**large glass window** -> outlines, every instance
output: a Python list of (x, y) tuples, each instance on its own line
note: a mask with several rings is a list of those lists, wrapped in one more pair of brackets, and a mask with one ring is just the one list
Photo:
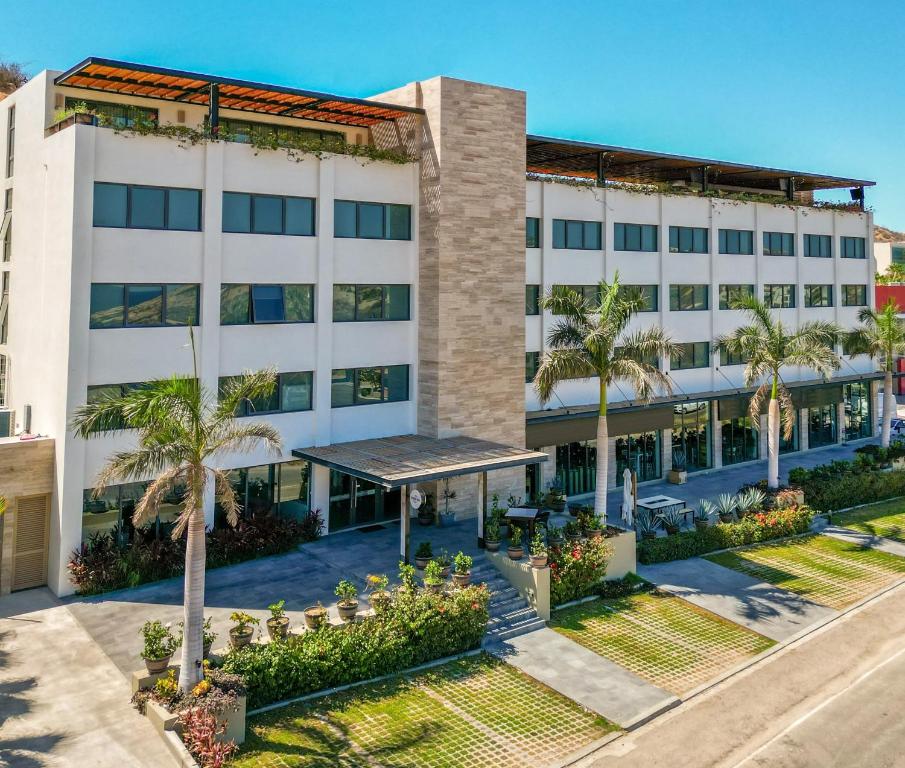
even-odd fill
[(722, 451), (722, 462), (724, 466), (746, 461), (756, 460), (759, 456), (759, 446), (758, 433), (749, 415), (720, 420)]
[(726, 310), (732, 309), (735, 302), (754, 296), (754, 286), (749, 284), (723, 284), (719, 286), (719, 310)]
[(771, 308), (794, 308), (796, 305), (796, 286), (793, 284), (764, 284), (764, 301), (767, 306)]
[(93, 225), (99, 227), (181, 230), (201, 231), (201, 190), (155, 187), (95, 182), (94, 186)]
[(596, 440), (589, 440), (556, 446), (556, 477), (557, 485), (569, 496), (592, 493), (596, 486), (596, 471), (597, 457)]
[(804, 234), (804, 257), (832, 258), (832, 237), (829, 235), (824, 235)]
[(540, 285), (526, 285), (526, 315), (533, 316), (540, 314)]
[(601, 249), (601, 224), (598, 222), (571, 220), (553, 219), (553, 228), (552, 247), (556, 249), (573, 249), (596, 250)]
[(11, 105), (7, 110), (7, 133), (6, 172), (6, 177), (8, 178), (14, 175), (14, 160), (15, 138), (15, 105)]
[(672, 354), (670, 362), (670, 366), (672, 370), (694, 369), (699, 368), (706, 368), (710, 367), (710, 343), (705, 341), (703, 342), (689, 342), (677, 344), (677, 354)]
[(277, 196), (271, 195), (254, 195), (245, 193), (223, 192), (223, 214), (222, 231), (230, 233), (245, 233), (311, 236), (315, 235), (315, 201), (311, 198)]
[(837, 408), (835, 403), (808, 408), (808, 439), (809, 448), (815, 448), (836, 443), (837, 415)]
[(783, 256), (795, 256), (794, 243), (794, 233), (772, 232), (764, 232), (763, 234), (763, 249), (764, 255)]
[[(244, 401), (236, 412), (236, 416), (248, 416), (266, 413), (291, 412), (312, 410), (313, 372), (302, 372), (280, 373), (277, 378), (277, 382), (271, 394), (260, 398)], [(222, 393), (227, 384), (233, 381), (238, 377), (220, 377), (219, 382), (220, 392)]]
[(676, 466), (684, 462), (686, 470), (692, 472), (712, 467), (711, 447), (710, 401), (701, 401), (680, 403), (674, 406), (674, 420), (672, 434), (673, 465)]
[(709, 309), (709, 286), (705, 284), (670, 285), (670, 311), (701, 311)]
[(871, 429), (872, 425), (870, 389), (868, 382), (851, 382), (843, 385), (843, 399), (845, 418), (845, 440), (855, 440), (871, 437)]
[(657, 430), (645, 433), (617, 436), (615, 440), (616, 468), (616, 486), (622, 486), (624, 480), (623, 471), (627, 469), (636, 472), (638, 482), (659, 479), (661, 475), (660, 466), (660, 434)]
[(411, 240), (411, 206), (405, 205), (335, 200), (334, 205), (334, 236), (340, 238), (353, 238), (407, 240)]
[[(271, 513), (284, 517), (302, 519), (310, 510), (310, 465), (307, 461), (294, 460), (286, 462), (228, 470), (227, 475), (234, 490), (243, 516)], [(221, 528), (227, 525), (222, 509), (218, 503), (215, 507), (215, 528)]]
[(91, 288), (89, 328), (147, 327), (199, 325), (199, 286), (194, 284), (120, 284), (92, 283)]
[(867, 286), (862, 284), (847, 284), (842, 286), (842, 306), (851, 306), (856, 307), (867, 306)]
[(719, 229), (719, 250), (720, 254), (744, 255), (753, 255), (754, 251), (753, 244), (753, 231), (747, 230)]
[(905, 246), (897, 246), (893, 245), (891, 248), (891, 262), (894, 264), (905, 264)]
[(223, 284), (221, 288), (221, 301), (220, 312), (222, 325), (280, 323), (309, 323), (314, 321), (313, 300), (313, 285), (305, 284)]
[(593, 307), (600, 305), (600, 288), (599, 284), (583, 285), (558, 285), (554, 284), (553, 289), (554, 293), (567, 289), (577, 293), (586, 302)]
[(614, 229), (614, 249), (618, 251), (633, 251), (656, 252), (658, 248), (658, 225), (616, 223)]
[[(844, 236), (840, 238), (841, 242), (841, 258), (866, 259), (865, 237), (850, 237)], [(895, 258), (892, 260), (895, 262)]]
[(531, 383), (533, 381), (538, 369), (540, 360), (540, 352), (536, 351), (532, 352), (526, 352), (525, 375), (525, 379), (526, 383)]
[(276, 143), (281, 145), (296, 146), (303, 146), (308, 144), (317, 145), (321, 143), (344, 142), (345, 138), (342, 132), (319, 130), (308, 127), (298, 127), (237, 120), (232, 118), (220, 117), (220, 134), (224, 139), (240, 143), (250, 143), (255, 140), (265, 144)]
[(526, 248), (537, 248), (541, 247), (541, 240), (540, 219), (535, 217), (526, 217)]
[(640, 312), (654, 312), (658, 311), (658, 299), (659, 285), (644, 285), (622, 284), (621, 289), (627, 292), (637, 292), (640, 296), (643, 305), (637, 310)]
[(400, 493), (398, 489), (387, 489), (370, 482), (354, 478), (335, 470), (330, 470), (329, 504), (329, 531), (334, 532), (345, 528), (398, 520), (400, 504)]
[(361, 285), (335, 284), (333, 296), (333, 321), (338, 322), (391, 320), (409, 320), (409, 286), (404, 284), (392, 285)]
[(708, 229), (701, 227), (669, 226), (669, 242), (670, 252), (677, 253), (707, 253), (709, 249), (709, 233)]
[(332, 370), (331, 395), (331, 404), (332, 408), (388, 402), (408, 401), (409, 365), (396, 365), (394, 366), (348, 369), (336, 369)]
[(804, 286), (804, 306), (816, 308), (819, 307), (833, 307), (833, 286), (830, 284), (809, 284)]
[(792, 433), (790, 438), (786, 440), (784, 428), (781, 423), (779, 438), (779, 454), (795, 452), (800, 449), (799, 436), (799, 415), (797, 407), (794, 414), (794, 423)]

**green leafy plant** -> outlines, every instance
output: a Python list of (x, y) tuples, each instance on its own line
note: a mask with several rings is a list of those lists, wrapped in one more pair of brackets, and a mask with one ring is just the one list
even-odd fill
[(445, 549), (441, 549), (438, 555), (434, 558), (441, 568), (446, 568), (451, 566), (452, 562), (452, 558), (449, 553)]
[(756, 487), (751, 487), (737, 494), (736, 499), (736, 510), (741, 517), (753, 512), (763, 510), (766, 498), (766, 494), (760, 489)]
[(211, 647), (216, 640), (218, 634), (212, 630), (212, 618), (207, 616), (202, 625), (202, 641), (204, 647)]
[(235, 611), (230, 614), (230, 619), (234, 624), (233, 628), (237, 634), (246, 635), (261, 623), (259, 619), (243, 611)]
[(340, 598), (339, 603), (345, 605), (351, 605), (355, 603), (358, 595), (358, 588), (353, 582), (344, 579), (339, 581), (334, 591), (336, 596)]
[(432, 558), (433, 555), (432, 544), (428, 541), (421, 542), (416, 550), (415, 555), (416, 558)]
[(270, 611), (272, 620), (277, 621), (285, 617), (286, 615), (284, 610), (285, 600), (280, 600), (268, 606), (268, 610)]
[(500, 524), (495, 518), (491, 518), (485, 523), (484, 535), (485, 541), (498, 542), (501, 540), (500, 533)]
[(530, 550), (532, 556), (538, 557), (547, 555), (547, 547), (541, 530), (537, 530), (531, 541)]
[(509, 546), (512, 548), (517, 548), (521, 546), (523, 535), (522, 529), (518, 526), (514, 525), (510, 525), (509, 536)]
[(453, 559), (455, 573), (463, 576), (469, 573), (473, 564), (473, 558), (459, 550)]
[(443, 583), (442, 568), (436, 560), (432, 560), (426, 565), (424, 580), (425, 584), (434, 586)]
[(400, 560), (398, 568), (399, 568), (398, 576), (400, 583), (402, 589), (408, 592), (412, 592), (416, 590), (417, 586), (416, 581), (416, 571), (415, 567)]
[(715, 510), (721, 519), (731, 518), (737, 508), (737, 496), (729, 493), (722, 493), (717, 498), (715, 506)]
[(645, 509), (639, 509), (636, 514), (634, 522), (636, 531), (641, 537), (655, 535), (657, 529), (659, 524), (658, 519), (649, 511)]
[(152, 660), (162, 659), (171, 656), (182, 640), (177, 634), (172, 631), (170, 623), (164, 624), (158, 620), (150, 620), (145, 622), (140, 630), (143, 640), (142, 658)]
[(671, 508), (666, 510), (665, 510), (658, 515), (661, 522), (665, 529), (675, 531), (679, 529), (683, 521), (683, 516), (678, 508)]
[(828, 512), (905, 495), (905, 470), (885, 471), (867, 468), (850, 461), (836, 461), (810, 469), (797, 467), (790, 470), (789, 481), (803, 490), (806, 503), (813, 508)]
[(581, 523), (577, 520), (568, 520), (562, 528), (563, 534), (568, 537), (580, 536), (582, 533)]
[(159, 678), (154, 685), (154, 690), (158, 700), (169, 701), (175, 698), (179, 691), (178, 683), (174, 669), (169, 669), (164, 677)]
[(550, 525), (547, 529), (547, 539), (549, 543), (560, 543), (564, 540), (563, 527)]
[(714, 508), (713, 503), (706, 499), (700, 499), (699, 504), (694, 516), (695, 520), (703, 522), (709, 522), (710, 518), (713, 513)]
[(612, 548), (605, 538), (596, 538), (564, 547), (558, 554), (554, 553), (549, 562), (551, 581), (551, 602), (555, 606), (594, 594), (605, 577), (608, 563), (612, 555)]

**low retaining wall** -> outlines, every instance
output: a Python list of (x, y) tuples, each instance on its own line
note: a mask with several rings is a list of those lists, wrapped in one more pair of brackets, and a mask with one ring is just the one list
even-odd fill
[(612, 554), (607, 567), (606, 580), (620, 579), (631, 573), (637, 573), (636, 548), (636, 535), (634, 530), (626, 530), (615, 536), (608, 537), (606, 541), (612, 549)]
[(549, 621), (551, 614), (550, 587), (550, 567), (538, 568), (533, 568), (527, 559), (516, 561), (509, 558), (507, 554), (498, 552), (485, 552), (486, 556), (491, 562), (530, 605), (542, 620)]

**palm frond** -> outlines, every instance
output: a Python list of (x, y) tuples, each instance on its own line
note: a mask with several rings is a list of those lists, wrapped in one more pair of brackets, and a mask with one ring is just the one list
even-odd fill
[(238, 522), (240, 512), (242, 508), (239, 502), (233, 486), (226, 472), (217, 469), (211, 470), (214, 480), (216, 498), (222, 509), (229, 525), (234, 527)]
[(97, 476), (93, 493), (93, 499), (102, 495), (107, 486), (116, 481), (125, 482), (142, 481), (162, 474), (172, 467), (183, 466), (183, 454), (170, 443), (153, 447), (142, 447), (132, 450), (116, 452), (108, 460)]
[(658, 368), (630, 357), (621, 357), (614, 360), (610, 368), (610, 374), (608, 383), (618, 380), (624, 381), (634, 388), (637, 399), (643, 402), (650, 401), (658, 392), (669, 396), (672, 392), (672, 383), (669, 377)]
[(243, 403), (268, 397), (272, 394), (277, 384), (277, 373), (275, 368), (269, 368), (255, 372), (245, 370), (241, 375), (228, 378), (219, 391), (218, 403), (215, 413), (218, 419), (229, 418), (236, 414)]
[(279, 431), (268, 422), (255, 421), (246, 423), (235, 420), (229, 420), (221, 425), (211, 437), (210, 443), (206, 448), (204, 457), (233, 452), (244, 453), (263, 445), (266, 452), (277, 457), (282, 452), (282, 441)]
[(592, 307), (586, 302), (582, 296), (567, 286), (563, 285), (556, 285), (551, 289), (550, 293), (540, 299), (540, 304), (543, 309), (559, 316), (563, 316), (574, 322), (579, 328), (587, 325), (588, 319), (592, 312)]
[(546, 352), (541, 359), (534, 381), (535, 388), (541, 401), (545, 404), (550, 398), (556, 385), (564, 380), (583, 378), (589, 378), (600, 375), (600, 371), (595, 368), (585, 350), (580, 347), (570, 349), (556, 349)]
[(160, 506), (164, 498), (177, 484), (180, 478), (184, 476), (185, 472), (184, 467), (176, 466), (165, 471), (152, 480), (136, 505), (133, 515), (133, 524), (136, 528), (153, 518), (157, 517)]

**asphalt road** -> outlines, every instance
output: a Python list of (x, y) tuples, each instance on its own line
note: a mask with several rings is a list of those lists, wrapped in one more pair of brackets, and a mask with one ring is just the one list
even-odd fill
[(905, 586), (901, 586), (697, 697), (634, 732), (624, 736), (581, 762), (582, 767), (606, 768), (880, 768), (905, 767), (905, 615)]

